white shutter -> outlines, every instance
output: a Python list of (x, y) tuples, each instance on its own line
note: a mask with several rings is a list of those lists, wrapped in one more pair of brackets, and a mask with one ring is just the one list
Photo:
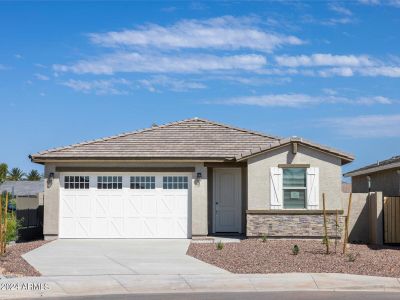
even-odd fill
[(270, 200), (270, 205), (271, 209), (282, 209), (283, 207), (283, 202), (282, 197), (283, 199), (282, 180), (282, 169), (277, 167), (271, 167), (270, 170)]
[(311, 167), (307, 169), (307, 209), (319, 209), (319, 168), (313, 167)]

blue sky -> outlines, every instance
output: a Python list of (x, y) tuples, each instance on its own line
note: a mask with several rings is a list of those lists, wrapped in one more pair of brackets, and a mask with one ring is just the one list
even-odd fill
[(29, 162), (28, 155), (46, 149), (106, 136), (196, 116), (284, 137), (296, 135), (352, 153), (356, 156), (356, 162), (344, 167), (344, 171), (399, 154), (400, 138), (400, 0), (343, 1), (171, 2), (128, 2), (0, 2), (0, 94), (2, 122), (0, 160), (26, 171), (42, 167)]

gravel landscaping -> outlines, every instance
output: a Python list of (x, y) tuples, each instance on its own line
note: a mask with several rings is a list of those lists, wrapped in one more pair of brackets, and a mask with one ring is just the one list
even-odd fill
[[(312, 240), (267, 240), (265, 243), (258, 239), (243, 240), (239, 243), (225, 243), (222, 250), (217, 250), (217, 244), (209, 243), (191, 243), (189, 248), (187, 254), (205, 262), (215, 265), (234, 273), (285, 273), (294, 272), (317, 273), (344, 273), (377, 276), (400, 277), (400, 247), (377, 247), (360, 244), (350, 244), (348, 249), (346, 255), (342, 255), (342, 244), (338, 242), (337, 254), (334, 253), (334, 242), (330, 241), (330, 249), (332, 253), (328, 255), (325, 254), (326, 249), (322, 241)], [(294, 245), (298, 245), (299, 249), (299, 253), (295, 256), (292, 250)]]
[(0, 275), (8, 277), (33, 276), (40, 276), (41, 274), (23, 259), (22, 256), (24, 254), (47, 243), (47, 241), (41, 241), (36, 241), (23, 243), (19, 243), (7, 246), (5, 255), (0, 257)]

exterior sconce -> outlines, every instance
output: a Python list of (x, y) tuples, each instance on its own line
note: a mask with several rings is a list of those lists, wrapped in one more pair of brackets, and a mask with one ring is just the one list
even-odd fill
[(367, 178), (368, 187), (368, 191), (372, 190), (371, 189), (371, 177), (369, 176), (365, 177)]
[(196, 177), (194, 181), (195, 185), (200, 185), (200, 181), (202, 177), (202, 173), (201, 172), (197, 172), (196, 175)]
[(50, 173), (49, 174), (47, 182), (47, 186), (49, 189), (52, 185), (52, 184), (54, 177), (54, 173), (52, 172)]

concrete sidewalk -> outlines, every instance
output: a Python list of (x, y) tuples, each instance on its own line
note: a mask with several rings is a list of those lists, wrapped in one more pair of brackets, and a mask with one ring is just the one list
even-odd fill
[(1, 279), (0, 298), (4, 299), (13, 298), (54, 297), (88, 295), (123, 294), (138, 293), (217, 292), (235, 292), (286, 291), (353, 291), (400, 292), (400, 279), (395, 278), (364, 276), (344, 274), (317, 274), (289, 273), (287, 274), (237, 274), (191, 275), (126, 275), (60, 276), (29, 277), (6, 279)]

